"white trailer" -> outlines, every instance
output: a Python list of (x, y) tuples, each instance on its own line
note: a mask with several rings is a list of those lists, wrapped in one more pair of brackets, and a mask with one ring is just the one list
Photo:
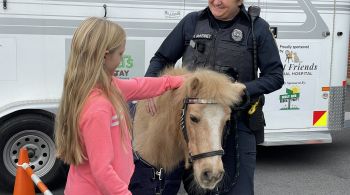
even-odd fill
[[(62, 89), (63, 78), (73, 32), (82, 20), (90, 16), (104, 16), (122, 25), (128, 33), (126, 51), (121, 64), (117, 71), (118, 76), (126, 78), (143, 75), (151, 58), (165, 37), (186, 14), (192, 11), (203, 9), (207, 4), (207, 0), (54, 0), (1, 0), (0, 17), (0, 184), (11, 189), (14, 179), (18, 152), (20, 147), (24, 146), (28, 148), (32, 167), (45, 183), (51, 184), (62, 169), (60, 161), (56, 160), (53, 138), (53, 129), (54, 119)], [(250, 1), (246, 0), (246, 7), (253, 4), (261, 6), (262, 10), (261, 17), (267, 20), (276, 34), (276, 39), (284, 67), (285, 83), (282, 89), (267, 96), (264, 111), (267, 125), (264, 145), (331, 143), (330, 131), (342, 129), (344, 124), (344, 111), (347, 59), (350, 17), (350, 1), (330, 0), (272, 0)]]

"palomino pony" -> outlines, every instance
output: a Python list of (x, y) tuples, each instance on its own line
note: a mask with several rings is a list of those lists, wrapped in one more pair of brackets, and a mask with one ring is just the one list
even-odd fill
[[(186, 161), (186, 168), (192, 163), (195, 181), (204, 189), (213, 189), (222, 178), (224, 171), (221, 159), (221, 155), (223, 155), (222, 143), (224, 126), (230, 118), (231, 106), (239, 104), (244, 93), (245, 85), (238, 83), (233, 83), (228, 77), (223, 74), (208, 70), (200, 69), (189, 75), (182, 86), (175, 90), (169, 91), (155, 99), (155, 103), (157, 107), (157, 113), (153, 116), (146, 112), (146, 101), (140, 101), (137, 106), (134, 121), (134, 134), (133, 146), (135, 151), (146, 161), (151, 165), (157, 168), (161, 168), (167, 172), (172, 171), (182, 161)], [(184, 69), (170, 69), (164, 73), (170, 75), (181, 75), (190, 73)]]

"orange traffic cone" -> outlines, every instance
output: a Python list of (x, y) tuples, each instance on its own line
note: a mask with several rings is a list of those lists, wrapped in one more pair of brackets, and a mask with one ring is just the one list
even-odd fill
[[(14, 188), (13, 195), (35, 195), (35, 192), (34, 185), (31, 179), (27, 174), (25, 170), (20, 166), (18, 166), (16, 171), (16, 175)], [(22, 165), (23, 163), (27, 163), (29, 164), (28, 152), (26, 148), (24, 147), (20, 149), (18, 164), (18, 165)]]

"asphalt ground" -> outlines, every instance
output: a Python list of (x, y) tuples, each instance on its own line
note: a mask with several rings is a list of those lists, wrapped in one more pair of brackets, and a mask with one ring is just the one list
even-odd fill
[(255, 191), (257, 195), (288, 194), (298, 195), (296, 194), (341, 195), (350, 194), (350, 127), (343, 131), (333, 134), (333, 143), (329, 144), (315, 145), (309, 145), (274, 147), (261, 147), (258, 149), (257, 162), (257, 166), (255, 178)]

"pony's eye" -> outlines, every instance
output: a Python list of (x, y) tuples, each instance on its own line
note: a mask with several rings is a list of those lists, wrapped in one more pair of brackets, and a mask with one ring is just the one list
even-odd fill
[(200, 119), (191, 114), (190, 113), (190, 118), (192, 122), (197, 123), (201, 120)]

